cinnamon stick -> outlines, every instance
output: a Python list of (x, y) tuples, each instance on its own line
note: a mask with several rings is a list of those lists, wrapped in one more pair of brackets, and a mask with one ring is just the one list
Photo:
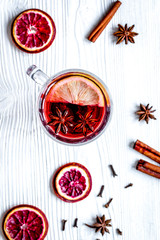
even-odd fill
[(159, 163), (160, 163), (160, 152), (158, 152), (158, 151), (154, 149), (142, 142), (138, 140), (135, 142), (135, 143), (133, 148), (137, 151), (148, 157), (153, 160)]
[(115, 1), (112, 7), (107, 14), (99, 23), (89, 36), (88, 39), (89, 40), (93, 42), (95, 42), (100, 35), (106, 27), (113, 17), (122, 3), (120, 1), (116, 1), (116, 3)]
[(144, 173), (157, 178), (160, 179), (160, 167), (159, 167), (148, 162), (141, 159), (141, 160), (138, 161), (138, 163), (136, 167), (136, 169)]

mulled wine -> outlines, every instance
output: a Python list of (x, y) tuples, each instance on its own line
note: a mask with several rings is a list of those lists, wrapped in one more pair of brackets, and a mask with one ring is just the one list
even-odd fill
[(41, 121), (43, 125), (49, 134), (51, 136), (62, 142), (66, 143), (73, 144), (83, 143), (91, 140), (97, 136), (102, 132), (106, 125), (109, 119), (110, 115), (111, 106), (110, 99), (106, 90), (102, 84), (94, 77), (87, 73), (77, 72), (69, 72), (60, 75), (57, 77), (53, 78), (47, 86), (45, 86), (40, 96), (39, 105), (39, 113)]

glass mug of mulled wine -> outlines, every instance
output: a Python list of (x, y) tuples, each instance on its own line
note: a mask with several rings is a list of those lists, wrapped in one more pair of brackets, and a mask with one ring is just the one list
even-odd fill
[(83, 70), (74, 69), (63, 71), (50, 78), (34, 65), (33, 65), (28, 68), (27, 73), (34, 81), (42, 86), (38, 100), (38, 113), (41, 124), (46, 133), (53, 139), (59, 142), (69, 145), (81, 145), (90, 142), (95, 139), (103, 133), (110, 120), (112, 108), (111, 98), (107, 88), (98, 77), (91, 73)]

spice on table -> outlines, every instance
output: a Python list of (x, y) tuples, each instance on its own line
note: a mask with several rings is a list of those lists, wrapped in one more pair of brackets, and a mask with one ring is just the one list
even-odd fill
[(65, 227), (67, 220), (63, 219), (62, 222), (62, 231), (66, 230), (65, 229)]
[(112, 197), (104, 206), (106, 207), (104, 208), (108, 208), (113, 199)]
[(117, 2), (114, 2), (112, 7), (107, 13), (107, 14), (100, 22), (92, 32), (89, 36), (88, 39), (89, 40), (93, 42), (95, 42), (100, 35), (106, 27), (113, 17), (122, 3), (119, 1), (115, 1)]
[(99, 193), (97, 196), (98, 197), (102, 197), (102, 194), (104, 190), (104, 185), (102, 185)]
[(75, 218), (74, 225), (72, 226), (78, 228), (77, 222), (78, 224), (78, 218)]
[(137, 111), (136, 114), (139, 115), (139, 121), (144, 120), (145, 120), (148, 125), (149, 119), (153, 119), (156, 120), (156, 119), (154, 115), (152, 113), (156, 111), (157, 110), (150, 110), (154, 107), (152, 105), (150, 108), (148, 103), (147, 106), (145, 106), (142, 104), (140, 104), (140, 110)]
[(118, 228), (116, 230), (117, 234), (122, 235), (122, 231)]
[(144, 173), (157, 178), (160, 179), (160, 167), (159, 167), (148, 162), (141, 159), (141, 160), (138, 161), (138, 163), (136, 167), (136, 169)]
[(113, 165), (109, 165), (110, 168), (112, 172), (113, 176), (113, 177), (118, 176), (113, 167)]
[(127, 185), (123, 188), (128, 188), (133, 186), (133, 183), (131, 183)]
[(111, 220), (111, 219), (106, 220), (105, 217), (105, 215), (101, 216), (103, 217), (99, 217), (97, 216), (96, 220), (98, 221), (92, 225), (84, 224), (87, 226), (91, 228), (95, 228), (95, 232), (99, 232), (100, 231), (102, 235), (103, 236), (105, 232), (110, 233), (107, 227), (111, 227), (112, 225), (110, 224)]
[(137, 151), (148, 157), (153, 160), (159, 163), (160, 163), (160, 152), (159, 152), (151, 147), (147, 145), (139, 140), (138, 139), (135, 143), (133, 148)]
[(117, 32), (113, 33), (114, 36), (118, 37), (117, 43), (115, 44), (118, 44), (122, 42), (124, 40), (125, 40), (125, 44), (128, 44), (128, 41), (132, 42), (130, 43), (135, 43), (134, 39), (133, 37), (139, 34), (135, 32), (132, 32), (133, 29), (135, 25), (132, 25), (132, 26), (128, 28), (126, 23), (124, 28), (122, 25), (118, 24), (118, 26), (119, 28)]

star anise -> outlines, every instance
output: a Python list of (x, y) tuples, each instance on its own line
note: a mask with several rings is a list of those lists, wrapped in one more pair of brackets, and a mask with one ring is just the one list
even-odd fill
[(74, 128), (74, 130), (78, 129), (82, 129), (84, 136), (88, 135), (87, 134), (87, 129), (91, 130), (93, 133), (94, 129), (93, 125), (96, 121), (97, 123), (97, 120), (92, 118), (93, 114), (93, 110), (90, 111), (83, 116), (81, 113), (78, 113), (79, 119), (77, 124)]
[(106, 220), (105, 217), (105, 215), (101, 216), (103, 217), (98, 217), (97, 215), (97, 222), (92, 225), (84, 224), (87, 226), (91, 228), (95, 228), (95, 232), (99, 232), (100, 231), (102, 235), (103, 236), (105, 232), (110, 233), (107, 227), (111, 227), (112, 225), (110, 224), (111, 220), (111, 219)]
[(137, 111), (136, 114), (139, 115), (139, 121), (144, 120), (145, 120), (148, 125), (149, 119), (149, 118), (152, 119), (156, 120), (155, 116), (153, 114), (151, 114), (157, 110), (150, 110), (152, 109), (152, 105), (150, 108), (148, 103), (147, 106), (145, 106), (142, 104), (140, 104), (140, 110)]
[(132, 42), (130, 43), (135, 43), (134, 39), (133, 37), (139, 34), (135, 32), (132, 32), (132, 31), (134, 27), (134, 25), (132, 25), (132, 26), (128, 28), (126, 23), (124, 28), (122, 25), (118, 24), (119, 30), (113, 34), (114, 36), (118, 37), (117, 43), (115, 44), (118, 44), (122, 42), (124, 40), (125, 40), (125, 44), (128, 44), (128, 41)]
[(47, 124), (51, 126), (56, 126), (56, 128), (55, 133), (58, 134), (62, 129), (62, 131), (65, 135), (68, 131), (68, 126), (72, 127), (73, 125), (73, 123), (72, 122), (74, 117), (72, 116), (67, 116), (69, 115), (69, 111), (66, 109), (63, 113), (57, 106), (56, 109), (56, 114), (57, 114), (56, 116), (52, 114), (50, 115), (51, 121)]

